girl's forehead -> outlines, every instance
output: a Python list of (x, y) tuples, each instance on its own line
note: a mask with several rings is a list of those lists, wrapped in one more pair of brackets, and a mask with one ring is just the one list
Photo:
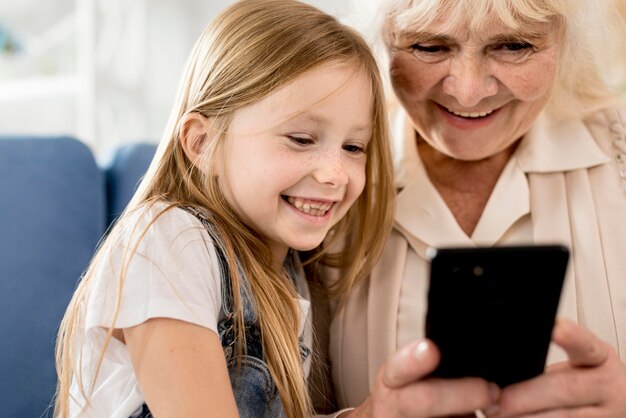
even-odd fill
[[(257, 132), (258, 130), (278, 127), (290, 121), (302, 121), (306, 120), (308, 125), (329, 123), (329, 108), (333, 112), (337, 110), (342, 111), (341, 106), (337, 109), (333, 107), (344, 102), (354, 107), (355, 103), (372, 103), (371, 81), (369, 73), (352, 63), (331, 63), (322, 65), (304, 73), (271, 93), (267, 96), (235, 111), (230, 128), (230, 132)], [(371, 112), (347, 113), (344, 121), (352, 123), (356, 126), (364, 126), (369, 129), (371, 122)]]
[(353, 63), (330, 63), (311, 69), (268, 97), (268, 102), (272, 102), (271, 107), (283, 107), (287, 101), (292, 102), (290, 113), (296, 114), (303, 110), (313, 107), (339, 95), (344, 94), (356, 85), (358, 90), (369, 93), (371, 82), (370, 75), (360, 66)]

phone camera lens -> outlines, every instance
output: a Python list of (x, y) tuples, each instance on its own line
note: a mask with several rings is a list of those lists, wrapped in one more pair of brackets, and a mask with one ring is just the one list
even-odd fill
[(477, 277), (479, 277), (483, 275), (484, 273), (484, 271), (482, 267), (480, 266), (475, 266), (473, 269), (473, 274)]

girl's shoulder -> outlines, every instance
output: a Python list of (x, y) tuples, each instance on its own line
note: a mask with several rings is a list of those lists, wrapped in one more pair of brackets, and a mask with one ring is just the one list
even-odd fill
[(131, 210), (127, 215), (125, 224), (123, 228), (127, 233), (135, 229), (171, 229), (202, 228), (202, 224), (196, 215), (204, 212), (200, 209), (195, 209), (190, 206), (183, 207), (173, 203), (160, 200), (152, 202), (146, 202)]
[(220, 264), (214, 243), (200, 220), (187, 210), (167, 202), (155, 202), (142, 205), (125, 214), (120, 225), (116, 225), (114, 240), (106, 245), (99, 263), (95, 266), (88, 318), (88, 326), (107, 324), (108, 315), (116, 309), (119, 295), (121, 301), (117, 326), (122, 328), (138, 324), (153, 316), (173, 317), (204, 326), (214, 330), (221, 303), (221, 275)]
[(166, 245), (170, 250), (172, 246), (181, 247), (193, 242), (204, 241), (206, 245), (214, 242), (207, 230), (211, 228), (208, 212), (190, 207), (185, 207), (165, 201), (145, 202), (130, 210), (112, 230), (110, 239), (116, 243), (112, 247), (135, 247), (139, 250), (148, 246), (152, 248)]
[(113, 229), (111, 240), (103, 251), (112, 265), (121, 271), (128, 269), (129, 273), (138, 268), (153, 275), (155, 270), (168, 276), (178, 276), (181, 270), (192, 276), (205, 277), (207, 270), (219, 273), (215, 242), (208, 230), (209, 225), (187, 208), (166, 201), (157, 201), (142, 204), (125, 214), (120, 224)]

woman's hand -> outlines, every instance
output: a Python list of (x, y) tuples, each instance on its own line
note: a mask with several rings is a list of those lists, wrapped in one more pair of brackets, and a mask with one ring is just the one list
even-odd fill
[(505, 388), (502, 392), (499, 415), (491, 415), (499, 418), (510, 417), (524, 417), (543, 418), (556, 417), (581, 418), (626, 418), (626, 365), (621, 362), (613, 348), (596, 337), (589, 331), (567, 320), (558, 320), (553, 333), (553, 341), (567, 352), (569, 361), (551, 365), (542, 376)]
[(497, 402), (500, 392), (496, 385), (477, 378), (447, 379), (427, 378), (428, 374), (434, 370), (439, 362), (439, 351), (431, 341), (423, 340), (409, 344), (395, 354), (379, 369), (374, 386), (368, 399), (349, 415), (341, 416), (382, 418), (401, 417), (438, 417), (454, 415), (459, 416), (465, 415), (474, 416), (473, 411), (479, 409), (489, 410), (489, 407)]

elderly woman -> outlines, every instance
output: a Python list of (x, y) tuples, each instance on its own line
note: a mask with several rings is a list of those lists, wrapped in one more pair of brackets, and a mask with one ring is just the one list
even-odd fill
[[(330, 350), (337, 401), (342, 407), (366, 403), (353, 412), (379, 416), (441, 416), (467, 414), (481, 407), (487, 415), (547, 417), (626, 417), (626, 140), (626, 109), (619, 99), (626, 36), (613, 2), (592, 0), (394, 0), (385, 12), (384, 37), (389, 55), (389, 75), (400, 106), (396, 118), (398, 208), (395, 228), (378, 268), (339, 310), (332, 321)], [(511, 245), (529, 243), (564, 242), (573, 251), (560, 307), (560, 316), (570, 320), (557, 321), (552, 341), (561, 349), (550, 351), (546, 374), (501, 390), (478, 379), (437, 380), (425, 377), (437, 366), (438, 353), (431, 343), (422, 341), (429, 267), (426, 255), (427, 247)], [(387, 359), (403, 345), (405, 349)]]

